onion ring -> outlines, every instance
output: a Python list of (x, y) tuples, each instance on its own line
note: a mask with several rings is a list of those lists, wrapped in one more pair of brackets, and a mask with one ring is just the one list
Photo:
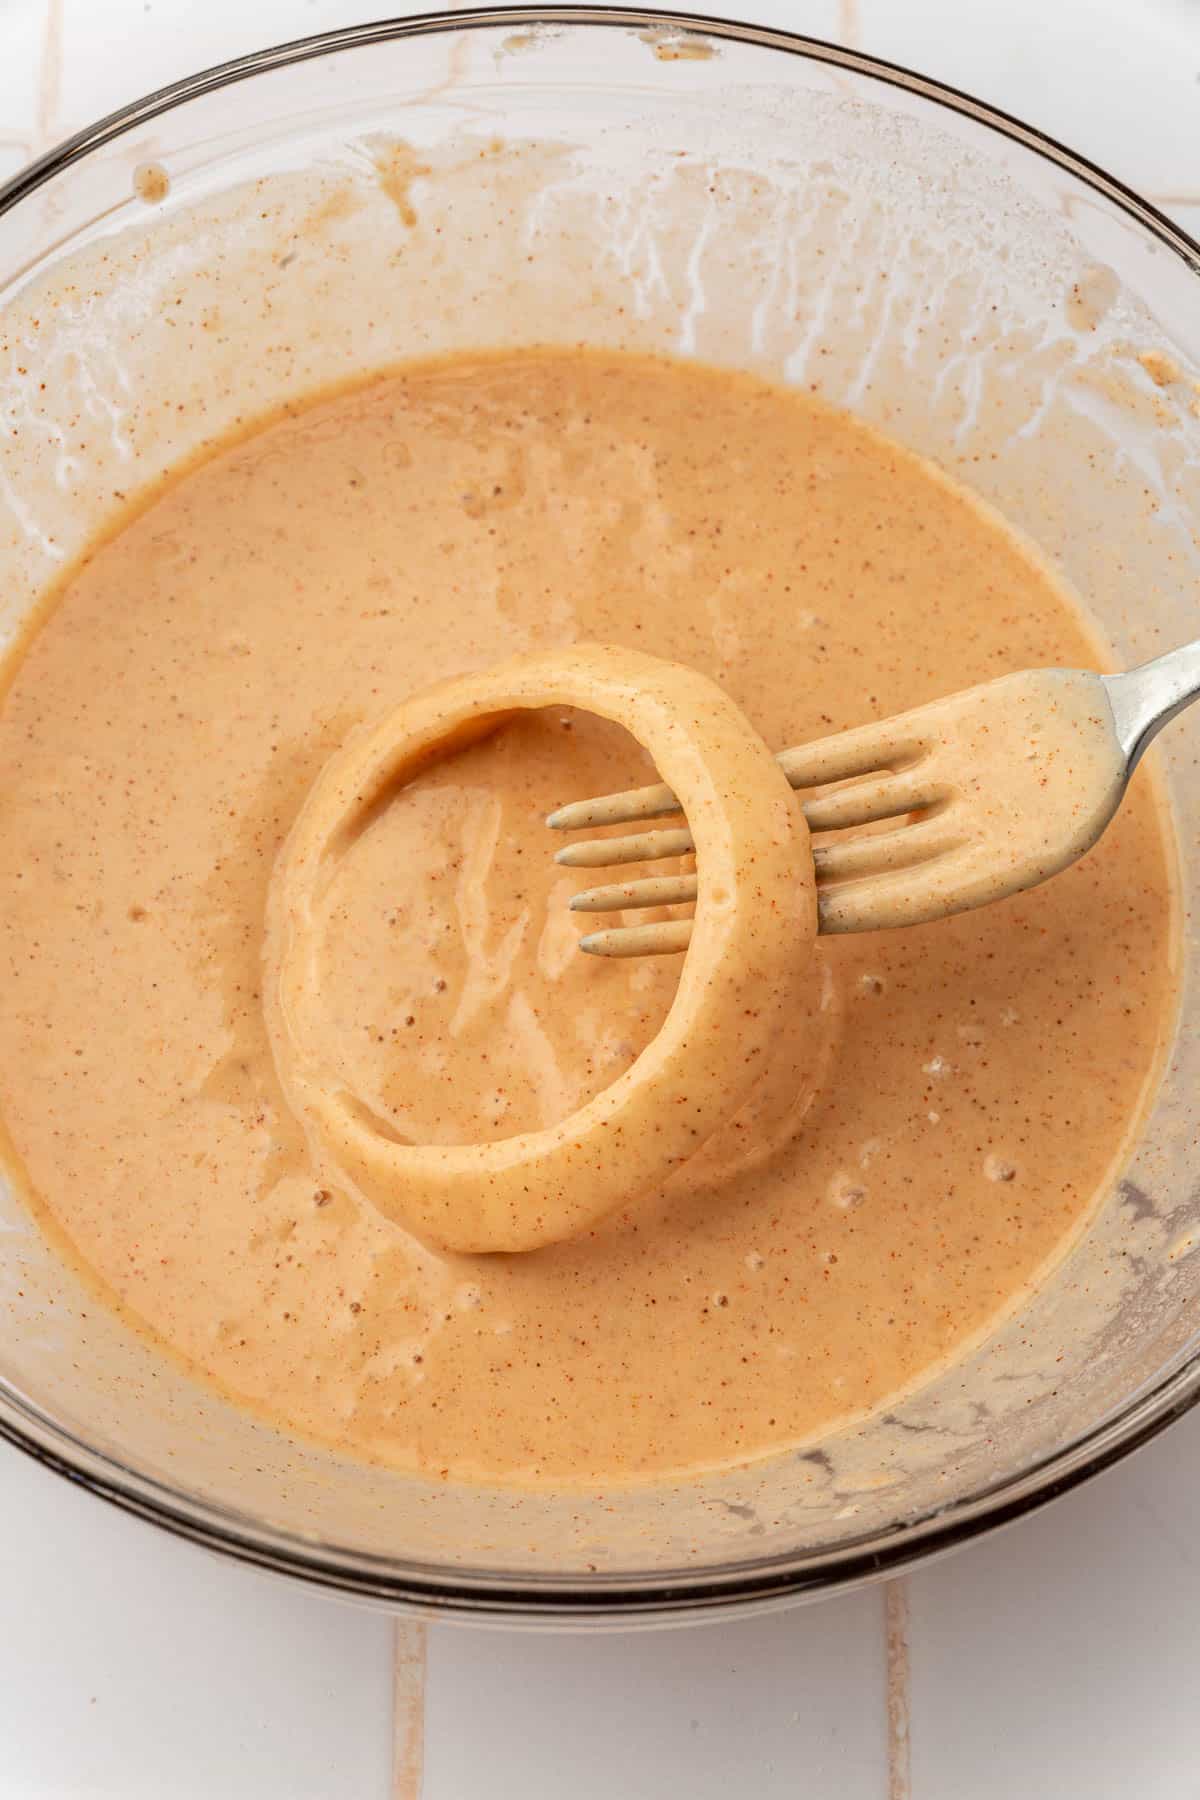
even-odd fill
[[(569, 1238), (658, 1185), (737, 1111), (763, 1072), (773, 1037), (809, 971), (816, 931), (815, 885), (808, 834), (798, 802), (769, 749), (723, 690), (693, 670), (624, 648), (582, 645), (518, 658), (421, 692), (345, 744), (322, 768), (279, 856), (268, 905), (264, 1004), (278, 1071), (288, 1100), (340, 1169), (381, 1213), (433, 1245), (455, 1252), (521, 1252)], [(478, 1145), (408, 1145), (326, 1065), (314, 1016), (323, 895), (341, 854), (392, 795), (421, 768), (485, 736), (515, 712), (573, 705), (620, 724), (642, 744), (680, 800), (695, 838), (698, 882), (694, 929), (672, 1005), (657, 1035), (615, 1082), (557, 1125)]]

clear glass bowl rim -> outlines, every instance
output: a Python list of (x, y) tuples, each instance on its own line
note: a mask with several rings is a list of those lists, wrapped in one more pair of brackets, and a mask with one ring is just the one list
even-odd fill
[[(732, 1607), (761, 1607), (894, 1575), (1038, 1508), (1137, 1449), (1200, 1401), (1199, 1347), (1097, 1426), (1024, 1468), (934, 1512), (822, 1551), (795, 1551), (733, 1561), (701, 1572), (686, 1568), (644, 1574), (507, 1572), (372, 1555), (295, 1535), (142, 1475), (92, 1447), (0, 1380), (0, 1437), (82, 1487), (159, 1526), (238, 1560), (364, 1599), (465, 1617), (563, 1624), (695, 1616)], [(1117, 206), (1200, 277), (1200, 244), (1125, 184), (1047, 135), (995, 107), (898, 65), (807, 36), (701, 14), (615, 6), (553, 5), (438, 12), (339, 29), (282, 44), (204, 70), (134, 101), (74, 135), (0, 187), (0, 214), (7, 212), (89, 153), (204, 94), (295, 63), (372, 44), (468, 30), (576, 26), (689, 31), (844, 68), (894, 86), (976, 121), (1054, 164)]]

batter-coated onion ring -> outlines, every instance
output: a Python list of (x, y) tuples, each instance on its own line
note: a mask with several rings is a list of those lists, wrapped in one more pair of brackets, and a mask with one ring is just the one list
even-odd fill
[[(627, 649), (582, 645), (510, 661), (424, 691), (345, 745), (323, 767), (280, 854), (268, 908), (266, 1011), (279, 1073), (289, 1100), (338, 1165), (381, 1212), (433, 1244), (458, 1252), (523, 1251), (568, 1238), (659, 1184), (737, 1110), (762, 1072), (775, 1030), (808, 973), (816, 929), (815, 891), (807, 831), (797, 800), (769, 750), (733, 702), (708, 679), (689, 669)], [(322, 1053), (317, 997), (322, 897), (340, 856), (379, 806), (422, 767), (484, 736), (514, 711), (576, 706), (622, 725), (644, 746), (682, 804), (695, 839), (698, 881), (694, 929), (672, 1005), (659, 1033), (618, 1079), (568, 1118), (550, 1127), (483, 1144), (420, 1146), (405, 1145), (330, 1066)]]

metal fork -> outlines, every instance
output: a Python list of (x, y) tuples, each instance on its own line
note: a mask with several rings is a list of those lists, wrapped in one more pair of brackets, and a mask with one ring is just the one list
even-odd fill
[[(1140, 756), (1159, 729), (1200, 694), (1200, 639), (1124, 674), (1105, 675), (1053, 668), (1008, 676), (897, 716), (779, 753), (778, 759), (792, 787), (807, 792), (801, 804), (810, 829), (816, 835), (859, 831), (813, 844), (820, 933), (863, 931), (916, 923), (962, 911), (1037, 885), (1085, 853), (1112, 819)], [(558, 851), (556, 861), (569, 867), (592, 868), (686, 857), (694, 847), (685, 821), (678, 827), (573, 843)], [(598, 914), (677, 906), (696, 900), (696, 874), (684, 870), (596, 887), (573, 896), (572, 910)], [(680, 811), (670, 788), (658, 785), (563, 806), (547, 817), (550, 828), (567, 830), (649, 820)], [(677, 918), (613, 927), (583, 936), (579, 948), (596, 955), (627, 956), (683, 951), (690, 939), (691, 919)]]

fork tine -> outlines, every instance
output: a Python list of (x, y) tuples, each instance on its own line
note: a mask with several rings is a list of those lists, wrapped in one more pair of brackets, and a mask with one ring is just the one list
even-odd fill
[[(928, 775), (904, 766), (920, 758), (922, 742), (896, 719), (861, 727), (782, 752), (777, 759), (792, 787), (805, 789), (874, 776), (838, 793), (815, 796), (801, 802), (811, 830), (821, 832), (863, 825), (940, 805), (946, 794)], [(941, 816), (850, 842), (814, 846), (821, 932), (873, 928), (879, 879), (894, 887), (890, 877), (920, 865), (962, 847), (962, 838)], [(596, 868), (687, 855), (695, 849), (691, 832), (685, 827), (588, 840), (563, 846), (554, 859), (564, 867)], [(679, 810), (675, 795), (665, 783), (564, 805), (547, 816), (550, 828), (566, 830), (660, 817)], [(684, 903), (696, 898), (696, 876), (682, 875), (598, 886), (576, 895), (569, 904), (577, 912), (621, 911)], [(681, 919), (601, 930), (580, 938), (580, 948), (595, 956), (622, 957), (682, 952), (690, 941), (692, 920)], [(904, 907), (899, 892), (892, 905)]]
[(589, 954), (612, 957), (681, 953), (687, 948), (692, 933), (692, 920), (685, 919), (628, 927), (619, 927), (586, 935), (579, 940), (579, 948)]
[(552, 830), (572, 830), (666, 816), (680, 810), (676, 796), (666, 784), (659, 784), (564, 805), (548, 815), (545, 822)]
[(806, 789), (856, 777), (875, 774), (913, 758), (919, 753), (920, 744), (904, 733), (902, 719), (892, 719), (847, 730), (819, 740), (782, 751), (777, 758), (793, 788)]
[(913, 825), (899, 827), (891, 831), (813, 848), (818, 883), (825, 888), (862, 876), (874, 876), (889, 871), (910, 868), (957, 849), (964, 843), (964, 835), (943, 816)]
[[(963, 836), (942, 817), (888, 832), (827, 846), (815, 846), (819, 930), (822, 935), (874, 929), (933, 916), (944, 910), (943, 864), (967, 845)], [(653, 924), (615, 927), (583, 937), (579, 947), (591, 954), (613, 957), (674, 953), (687, 949), (693, 921), (685, 919)], [(658, 885), (651, 881), (592, 891), (595, 895), (625, 893)], [(643, 905), (670, 903), (664, 899), (643, 901)], [(940, 864), (936, 878), (930, 865)]]
[(678, 904), (694, 901), (697, 896), (697, 878), (694, 874), (675, 877), (651, 878), (629, 883), (601, 886), (575, 894), (569, 902), (570, 910), (580, 912), (609, 912)]
[[(936, 803), (943, 797), (939, 786), (915, 774), (911, 776), (886, 777), (837, 794), (822, 796), (806, 802), (803, 809), (812, 830), (820, 831), (868, 823), (881, 818), (896, 816)], [(590, 868), (651, 861), (690, 853), (694, 846), (691, 832), (686, 827), (582, 841), (564, 846), (554, 857), (560, 866)], [(577, 899), (573, 904), (577, 910), (594, 910)], [(610, 796), (605, 804), (619, 804), (624, 796)], [(671, 902), (644, 900), (643, 905), (666, 904)]]
[(663, 830), (621, 837), (594, 839), (568, 845), (556, 852), (555, 861), (565, 867), (597, 867), (634, 862), (651, 861), (665, 857), (687, 854), (695, 849), (691, 831), (683, 828)]
[(974, 846), (962, 840), (958, 845), (913, 867), (892, 870), (818, 889), (819, 932), (828, 935), (909, 926), (962, 911), (980, 903), (980, 896), (948, 904), (948, 897), (972, 866)]
[(933, 806), (945, 798), (945, 791), (930, 773), (915, 770), (904, 774), (884, 776), (807, 800), (802, 807), (810, 830), (817, 832), (857, 826)]
[[(902, 721), (892, 720), (856, 728), (781, 752), (776, 759), (794, 789), (805, 789), (875, 774), (889, 766), (889, 761), (907, 762), (919, 753), (920, 744), (895, 727)], [(549, 813), (545, 822), (552, 829), (565, 831), (663, 817), (679, 810), (677, 799), (668, 785), (662, 783), (566, 804)], [(811, 809), (823, 802), (805, 802), (803, 808), (813, 830), (835, 828), (812, 820)], [(892, 814), (856, 814), (843, 822), (849, 825)]]

